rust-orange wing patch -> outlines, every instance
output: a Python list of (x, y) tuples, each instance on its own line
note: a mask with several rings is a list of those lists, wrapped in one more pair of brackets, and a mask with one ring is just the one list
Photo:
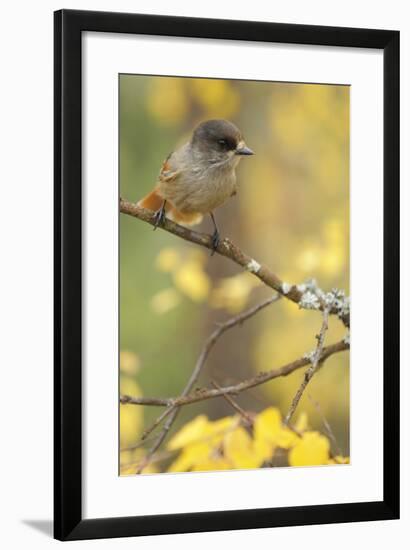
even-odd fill
[(172, 155), (172, 152), (165, 160), (162, 165), (161, 170), (159, 176), (160, 181), (163, 182), (167, 182), (165, 183), (171, 182), (175, 180), (179, 173), (179, 171), (174, 169), (171, 164), (170, 159)]

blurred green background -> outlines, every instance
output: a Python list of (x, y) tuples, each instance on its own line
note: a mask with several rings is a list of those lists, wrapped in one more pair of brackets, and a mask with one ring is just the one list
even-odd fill
[[(241, 248), (257, 260), (266, 264), (285, 281), (297, 284), (313, 277), (326, 292), (335, 286), (349, 292), (349, 87), (343, 86), (120, 75), (120, 194), (125, 199), (136, 202), (153, 188), (163, 160), (174, 148), (188, 140), (193, 127), (201, 121), (212, 118), (227, 118), (238, 126), (255, 155), (242, 160), (237, 170), (239, 193), (215, 212), (221, 236), (228, 236)], [(196, 246), (130, 217), (120, 215), (120, 305), (121, 393), (158, 397), (176, 396), (181, 392), (192, 370), (203, 343), (217, 323), (270, 295), (269, 290), (230, 261), (217, 255), (212, 257)], [(260, 371), (278, 367), (315, 348), (315, 336), (322, 325), (319, 312), (301, 310), (288, 300), (281, 300), (240, 327), (234, 329), (223, 337), (211, 353), (199, 385), (209, 385), (212, 379), (223, 385), (249, 377)], [(313, 379), (297, 410), (308, 412), (310, 427), (323, 431), (323, 414), (331, 426), (342, 454), (349, 455), (349, 356), (346, 352), (332, 357)], [(288, 377), (275, 380), (238, 396), (237, 400), (244, 409), (257, 412), (270, 405), (278, 406), (285, 415), (304, 374), (302, 369)], [(120, 447), (125, 448), (138, 441), (144, 426), (148, 426), (162, 410), (153, 407), (121, 406)], [(212, 419), (234, 413), (223, 398), (184, 407), (175, 428), (202, 412)], [(344, 336), (345, 331), (339, 320), (332, 318), (325, 343), (331, 343)], [(208, 219), (197, 230), (210, 233), (212, 227)]]

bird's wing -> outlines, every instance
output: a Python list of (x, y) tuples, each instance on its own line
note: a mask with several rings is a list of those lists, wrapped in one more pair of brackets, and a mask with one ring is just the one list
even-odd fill
[(169, 183), (174, 181), (180, 173), (180, 170), (177, 169), (175, 165), (174, 158), (175, 155), (172, 151), (164, 161), (161, 168), (159, 176), (159, 180), (165, 183)]

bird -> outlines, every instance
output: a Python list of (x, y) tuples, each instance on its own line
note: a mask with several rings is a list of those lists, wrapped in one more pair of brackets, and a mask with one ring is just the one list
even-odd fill
[(154, 230), (164, 224), (165, 217), (183, 226), (192, 226), (200, 223), (205, 215), (210, 215), (214, 229), (211, 242), (211, 256), (215, 252), (220, 241), (220, 235), (213, 212), (237, 192), (236, 168), (242, 156), (249, 156), (255, 154), (246, 144), (241, 132), (234, 123), (223, 119), (214, 119), (201, 122), (194, 128), (189, 141), (169, 154), (162, 165), (157, 182), (153, 190), (138, 202), (139, 206), (155, 212)]

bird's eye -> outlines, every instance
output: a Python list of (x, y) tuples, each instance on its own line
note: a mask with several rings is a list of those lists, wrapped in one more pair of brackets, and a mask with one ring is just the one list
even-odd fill
[(218, 141), (219, 145), (221, 145), (223, 147), (227, 147), (227, 141), (224, 139), (219, 139)]

